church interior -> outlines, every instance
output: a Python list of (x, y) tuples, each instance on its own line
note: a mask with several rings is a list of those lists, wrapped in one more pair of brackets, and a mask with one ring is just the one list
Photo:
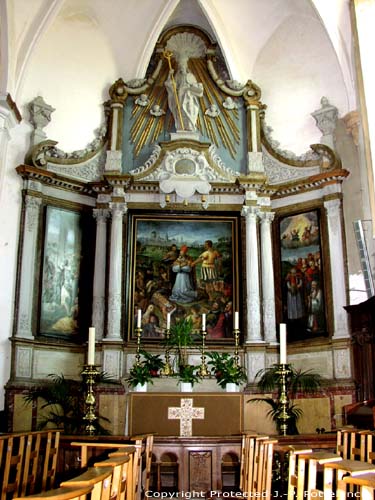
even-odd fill
[[(343, 480), (340, 473), (375, 475), (371, 445), (375, 426), (374, 319), (375, 191), (371, 147), (375, 139), (375, 111), (370, 50), (375, 0), (109, 0), (1, 0), (0, 5), (0, 215), (1, 219), (0, 432), (1, 500), (26, 496), (29, 487), (6, 490), (8, 438), (38, 435), (54, 448), (60, 464), (52, 466), (54, 478), (85, 464), (114, 441), (125, 478), (140, 459), (144, 470), (142, 486), (129, 485), (120, 500), (174, 491), (212, 494), (236, 487), (245, 494), (256, 484), (267, 495), (303, 493), (293, 482), (297, 462), (324, 466), (324, 492), (329, 490), (328, 474), (339, 470), (335, 483), (340, 495), (345, 488), (375, 488), (375, 478), (365, 484)], [(342, 450), (350, 439), (350, 449), (368, 446), (360, 474)], [(252, 445), (265, 460), (259, 478), (249, 464)], [(338, 453), (349, 463), (336, 466)], [(143, 449), (143, 459), (131, 456)]]

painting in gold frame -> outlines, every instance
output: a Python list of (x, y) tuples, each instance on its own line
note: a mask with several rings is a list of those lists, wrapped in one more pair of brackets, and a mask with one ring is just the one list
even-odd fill
[(304, 340), (327, 335), (327, 324), (326, 313), (327, 309), (324, 276), (324, 261), (322, 253), (322, 243), (320, 213), (319, 209), (313, 209), (278, 218), (278, 227), (280, 254), (280, 266), (282, 309), (282, 320), (287, 324), (288, 336), (288, 341)]
[(233, 342), (233, 314), (239, 307), (238, 273), (239, 257), (239, 221), (236, 215), (152, 214), (129, 214), (129, 249), (130, 257), (128, 261), (130, 281), (128, 285), (129, 338), (133, 338), (137, 320), (138, 308), (142, 310), (142, 338), (146, 341), (159, 340), (164, 337), (167, 323), (167, 314), (170, 313), (171, 324), (182, 318), (192, 318), (194, 332), (198, 333), (202, 326), (202, 313), (206, 314), (207, 341)]

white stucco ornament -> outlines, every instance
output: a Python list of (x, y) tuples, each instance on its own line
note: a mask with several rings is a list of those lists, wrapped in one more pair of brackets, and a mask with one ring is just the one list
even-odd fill
[(212, 188), (208, 181), (213, 178), (209, 165), (205, 157), (201, 152), (193, 150), (189, 148), (180, 148), (172, 152), (168, 152), (163, 160), (162, 172), (159, 178), (160, 191), (167, 194), (174, 192), (183, 199), (189, 198), (196, 193), (203, 194), (208, 194)]

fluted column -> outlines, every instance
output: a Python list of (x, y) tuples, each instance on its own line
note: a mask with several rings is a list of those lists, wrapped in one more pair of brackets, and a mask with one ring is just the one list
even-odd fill
[(262, 280), (263, 319), (264, 333), (264, 340), (267, 342), (276, 343), (276, 330), (275, 307), (274, 271), (272, 249), (271, 224), (274, 218), (274, 213), (270, 212), (260, 212), (261, 226), (261, 258)]
[(106, 265), (106, 246), (107, 224), (107, 219), (109, 216), (109, 211), (104, 209), (93, 209), (93, 215), (96, 220), (96, 236), (95, 263), (93, 287), (92, 323), (95, 328), (96, 336), (96, 340), (101, 340), (104, 336), (104, 325), (105, 319), (104, 315), (105, 311), (105, 287)]
[(127, 210), (126, 203), (110, 203), (110, 206), (112, 219), (110, 239), (110, 252), (109, 275), (108, 298), (108, 311), (107, 334), (107, 339), (121, 339), (121, 320), (122, 286), (122, 268), (123, 222), (123, 215)]
[(27, 195), (25, 199), (25, 213), (22, 248), (22, 257), (19, 292), (18, 315), (17, 327), (16, 332), (16, 336), (22, 338), (33, 338), (32, 327), (33, 300), (34, 294), (35, 273), (36, 265), (36, 254), (38, 231), (41, 199), (39, 198)]
[(330, 262), (331, 272), (332, 294), (332, 300), (334, 319), (334, 332), (333, 339), (344, 338), (349, 337), (349, 332), (347, 318), (347, 313), (344, 308), (347, 304), (346, 294), (345, 271), (344, 252), (341, 210), (341, 200), (336, 199), (323, 202), (326, 210), (328, 225), (329, 245), (331, 258)]
[(242, 209), (242, 216), (244, 216), (246, 221), (246, 277), (247, 299), (247, 320), (246, 343), (262, 341), (261, 328), (260, 292), (259, 265), (258, 237), (257, 236), (257, 224), (258, 218), (257, 214), (259, 210), (255, 207), (245, 206)]

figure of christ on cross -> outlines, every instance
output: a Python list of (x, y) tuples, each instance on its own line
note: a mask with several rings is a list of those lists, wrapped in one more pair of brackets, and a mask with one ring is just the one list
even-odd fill
[(168, 407), (168, 419), (180, 419), (180, 437), (192, 437), (192, 419), (205, 419), (205, 412), (203, 407), (193, 407), (193, 398), (182, 398), (180, 407)]

